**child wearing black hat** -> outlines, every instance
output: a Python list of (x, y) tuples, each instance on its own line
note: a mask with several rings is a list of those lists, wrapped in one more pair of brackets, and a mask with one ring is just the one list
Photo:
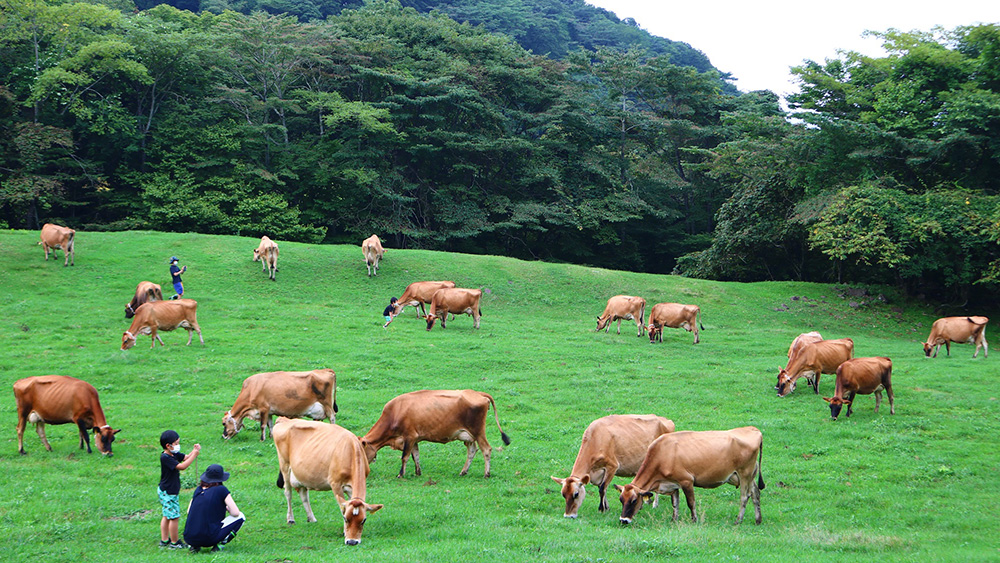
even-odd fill
[(180, 452), (180, 441), (178, 433), (172, 430), (166, 430), (161, 434), (160, 443), (163, 450), (160, 457), (161, 471), (161, 477), (158, 488), (158, 493), (162, 508), (162, 515), (160, 527), (161, 533), (161, 540), (159, 546), (177, 549), (186, 547), (184, 543), (178, 540), (180, 511), (179, 507), (180, 475), (179, 471), (184, 470), (192, 464), (200, 452), (200, 444), (194, 444), (192, 454), (186, 455)]
[(188, 514), (184, 531), (184, 538), (193, 553), (204, 547), (212, 547), (212, 551), (217, 551), (233, 539), (245, 521), (245, 516), (238, 508), (229, 491), (223, 484), (231, 475), (218, 464), (211, 464), (201, 476), (199, 486), (195, 491), (188, 508)]

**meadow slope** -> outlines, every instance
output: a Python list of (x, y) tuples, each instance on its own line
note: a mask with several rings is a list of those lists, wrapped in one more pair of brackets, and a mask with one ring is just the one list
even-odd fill
[[(244, 237), (144, 232), (77, 234), (76, 267), (44, 259), (36, 232), (0, 231), (0, 375), (8, 397), (0, 402), (0, 552), (6, 561), (166, 561), (190, 556), (157, 548), (160, 513), (157, 498), (159, 432), (170, 427), (180, 432), (183, 452), (201, 442), (200, 471), (215, 461), (233, 473), (228, 484), (248, 520), (239, 538), (222, 553), (199, 557), (224, 561), (512, 561), (829, 561), (858, 556), (886, 561), (983, 561), (1000, 559), (996, 499), (1000, 498), (1000, 410), (996, 359), (973, 358), (971, 345), (953, 345), (951, 357), (924, 358), (920, 347), (935, 316), (930, 309), (892, 296), (844, 296), (844, 288), (810, 283), (727, 283), (481, 256), (388, 249), (378, 277), (367, 278), (359, 246), (322, 246), (282, 242), (277, 282), (270, 282), (250, 256), (258, 241)], [(318, 523), (307, 524), (297, 497), (292, 505), (300, 524), (287, 526), (273, 443), (260, 441), (255, 422), (227, 443), (221, 437), (221, 416), (232, 404), (244, 378), (257, 372), (333, 367), (338, 377), (338, 424), (363, 435), (391, 397), (420, 388), (475, 389), (494, 395), (510, 445), (504, 448), (491, 417), (486, 433), (494, 449), (491, 479), (484, 479), (481, 454), (465, 478), (457, 475), (466, 454), (461, 443), (422, 445), (423, 476), (398, 479), (399, 453), (385, 448), (373, 463), (367, 499), (386, 507), (369, 518), (360, 547), (344, 546), (340, 518), (331, 492), (312, 493)], [(755, 425), (764, 433), (762, 523), (734, 526), (738, 497), (735, 487), (695, 490), (702, 523), (671, 522), (669, 507), (645, 508), (628, 529), (619, 525), (620, 502), (610, 494), (611, 513), (598, 514), (596, 489), (590, 490), (578, 520), (562, 518), (563, 501), (549, 476), (567, 476), (587, 423), (610, 413), (654, 413), (673, 419), (678, 429), (705, 430)], [(809, 330), (856, 340), (856, 355), (892, 357), (897, 414), (890, 416), (887, 401), (876, 415), (873, 396), (858, 397), (853, 417), (831, 421), (827, 405), (804, 384), (783, 400), (772, 389), (791, 339)], [(95, 385), (111, 425), (122, 428), (110, 459), (80, 452), (74, 426), (47, 426), (54, 452), (46, 452), (30, 426), (24, 437), (28, 456), (18, 456), (12, 383), (19, 378), (47, 374), (72, 375)], [(126, 303), (140, 280), (155, 281), (170, 295), (167, 259), (173, 254), (186, 266), (186, 296), (196, 300), (206, 345), (185, 346), (185, 331), (162, 333), (166, 346), (150, 350), (148, 335), (128, 352), (119, 351)], [(621, 293), (702, 306), (704, 330), (697, 346), (688, 332), (665, 329), (662, 344), (651, 345), (624, 322), (621, 335), (593, 331), (608, 296)], [(380, 310), (411, 281), (440, 279), (484, 290), (482, 328), (463, 315), (428, 333), (411, 308), (384, 330)], [(198, 472), (184, 472), (181, 502), (187, 504)], [(834, 376), (823, 375), (820, 396), (833, 395)]]

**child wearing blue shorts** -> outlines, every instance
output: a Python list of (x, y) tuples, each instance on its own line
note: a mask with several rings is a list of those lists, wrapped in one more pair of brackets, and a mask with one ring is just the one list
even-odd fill
[(185, 469), (192, 464), (200, 452), (200, 444), (194, 444), (192, 453), (187, 455), (180, 453), (180, 441), (178, 433), (172, 430), (166, 430), (161, 434), (160, 443), (163, 450), (160, 457), (161, 471), (161, 477), (158, 489), (158, 493), (162, 508), (161, 528), (161, 537), (160, 546), (181, 549), (186, 547), (184, 543), (179, 540), (179, 524), (180, 512), (179, 503), (180, 481), (180, 471)]
[(170, 260), (170, 273), (172, 278), (172, 282), (176, 295), (172, 296), (171, 299), (178, 299), (182, 297), (184, 292), (181, 276), (182, 273), (186, 272), (187, 266), (182, 267), (178, 267), (178, 258), (174, 255)]

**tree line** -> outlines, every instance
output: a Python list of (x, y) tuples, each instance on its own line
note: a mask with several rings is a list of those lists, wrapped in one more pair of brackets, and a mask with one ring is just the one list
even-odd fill
[(0, 226), (28, 229), (54, 219), (82, 229), (196, 231), (314, 242), (356, 242), (374, 231), (392, 246), (496, 254), (728, 280), (792, 279), (896, 284), (937, 299), (959, 301), (995, 293), (1000, 255), (1000, 217), (996, 202), (1000, 141), (1000, 29), (995, 25), (881, 35), (890, 55), (872, 59), (853, 53), (792, 69), (803, 85), (791, 120), (770, 91), (734, 94), (731, 77), (640, 48), (578, 49), (559, 59), (535, 55), (507, 36), (389, 1), (375, 0), (318, 21), (264, 12), (191, 12), (163, 4), (138, 12), (130, 1), (0, 0)]

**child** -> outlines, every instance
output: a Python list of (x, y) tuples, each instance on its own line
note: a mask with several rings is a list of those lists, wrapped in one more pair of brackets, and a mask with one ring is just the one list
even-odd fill
[(395, 297), (391, 297), (389, 304), (383, 311), (383, 315), (386, 321), (382, 328), (386, 328), (392, 321), (394, 317), (394, 304), (399, 300)]
[(193, 496), (188, 508), (188, 514), (184, 532), (184, 537), (193, 552), (198, 552), (203, 547), (212, 547), (212, 551), (218, 551), (233, 539), (245, 521), (245, 517), (235, 503), (229, 491), (223, 484), (231, 475), (218, 464), (211, 464), (201, 476), (199, 487), (195, 489)]
[(192, 464), (200, 452), (200, 444), (195, 444), (190, 455), (180, 454), (180, 441), (178, 433), (172, 430), (166, 430), (161, 434), (160, 441), (163, 450), (160, 457), (161, 471), (161, 477), (158, 488), (158, 494), (162, 506), (161, 533), (160, 546), (176, 549), (182, 549), (187, 546), (178, 539), (180, 513), (179, 504), (180, 480), (180, 471), (185, 469)]
[(186, 272), (187, 265), (182, 268), (178, 267), (178, 259), (175, 255), (170, 258), (170, 273), (172, 277), (172, 281), (176, 294), (169, 299), (178, 299), (183, 296), (184, 290), (180, 274)]

